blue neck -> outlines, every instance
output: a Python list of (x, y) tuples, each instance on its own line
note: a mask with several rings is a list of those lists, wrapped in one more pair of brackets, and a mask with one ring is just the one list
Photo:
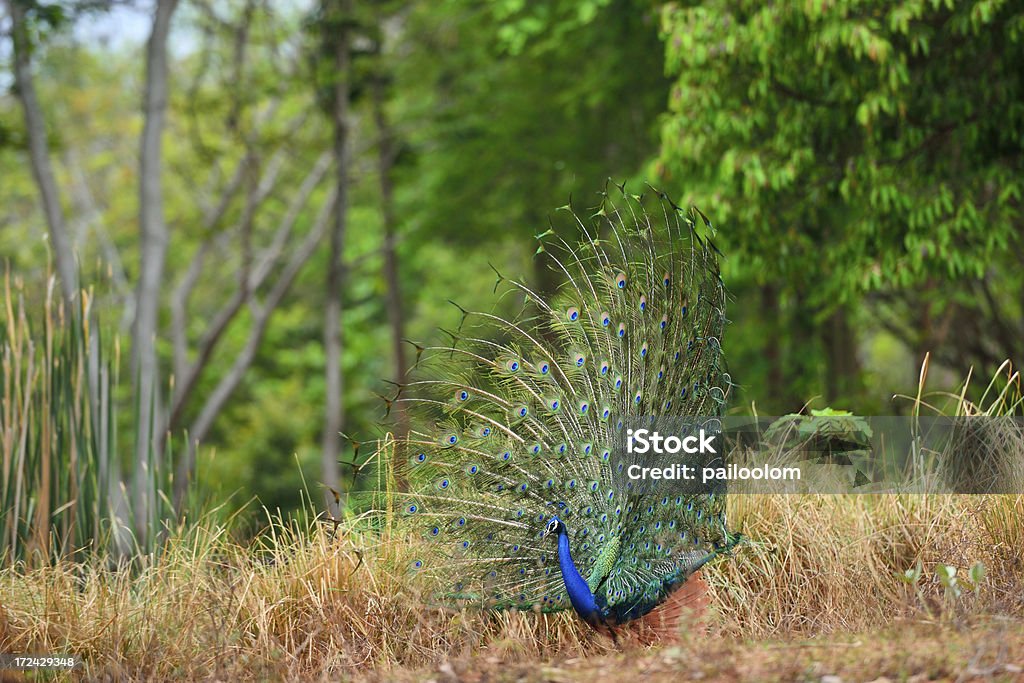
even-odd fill
[(558, 536), (558, 558), (562, 577), (572, 605), (575, 610), (584, 620), (593, 621), (599, 617), (599, 610), (595, 598), (588, 585), (577, 569), (571, 557), (568, 535), (563, 526)]

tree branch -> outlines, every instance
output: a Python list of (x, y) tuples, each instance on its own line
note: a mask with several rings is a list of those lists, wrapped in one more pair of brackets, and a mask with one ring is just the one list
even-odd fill
[[(324, 153), (313, 166), (289, 205), (288, 211), (278, 227), (271, 245), (251, 274), (246, 274), (246, 285), (240, 285), (231, 298), (221, 307), (199, 341), (196, 360), (191, 363), (185, 362), (176, 378), (175, 390), (168, 424), (172, 430), (180, 425), (184, 411), (202, 373), (206, 367), (225, 331), (245, 304), (250, 301), (282, 258), (283, 249), (297, 221), (314, 190), (324, 177), (330, 160), (329, 154)], [(246, 214), (242, 219), (242, 224), (253, 221), (256, 208), (266, 197), (273, 184), (273, 177), (269, 181), (265, 175), (256, 193), (255, 200), (247, 203)], [(183, 311), (183, 303), (176, 306)], [(184, 313), (180, 315), (184, 321)]]
[(6, 0), (12, 23), (11, 27), (14, 63), (13, 68), (16, 92), (23, 109), (28, 141), (28, 149), (33, 173), (40, 195), (43, 211), (48, 227), (66, 309), (70, 315), (78, 286), (77, 267), (71, 242), (68, 235), (59, 196), (59, 190), (52, 170), (43, 114), (34, 87), (30, 56), (31, 48), (24, 7), (18, 0)]
[(204, 404), (189, 430), (187, 446), (177, 465), (174, 486), (175, 508), (180, 513), (194, 468), (197, 446), (205, 437), (216, 418), (238, 385), (255, 358), (272, 314), (290, 288), (299, 272), (315, 251), (323, 237), (328, 221), (337, 203), (337, 196), (333, 192), (321, 208), (313, 226), (298, 249), (294, 251), (262, 306), (255, 310), (248, 337), (245, 345), (226, 374), (221, 379)]

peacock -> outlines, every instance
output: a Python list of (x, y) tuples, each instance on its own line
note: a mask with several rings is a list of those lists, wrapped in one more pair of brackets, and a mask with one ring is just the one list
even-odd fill
[(569, 230), (551, 227), (538, 237), (538, 258), (546, 259), (563, 284), (549, 297), (496, 270), (495, 292), (517, 296), (523, 311), (512, 318), (460, 308), (462, 321), (445, 347), (417, 345), (416, 378), (401, 386), (394, 401), (403, 403), (416, 424), (396, 446), (406, 490), (397, 497), (401, 513), (425, 540), (408, 570), (440, 582), (443, 598), (492, 608), (553, 612), (570, 608), (593, 626), (621, 624), (648, 613), (713, 557), (731, 551), (740, 537), (727, 529), (723, 493), (638, 485), (623, 475), (623, 461), (613, 455), (630, 420), (677, 416), (721, 417), (732, 385), (722, 353), (726, 298), (711, 221), (695, 207), (685, 211), (652, 187), (636, 195), (613, 183), (600, 192), (596, 208), (577, 211), (571, 202), (554, 213), (568, 218)]

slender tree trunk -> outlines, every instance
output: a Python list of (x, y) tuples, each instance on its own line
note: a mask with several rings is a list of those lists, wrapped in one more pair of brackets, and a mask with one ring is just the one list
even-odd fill
[(763, 322), (764, 336), (764, 352), (765, 360), (768, 366), (767, 377), (767, 391), (763, 393), (768, 397), (771, 402), (767, 409), (775, 412), (793, 403), (788, 393), (783, 367), (780, 338), (781, 334), (781, 326), (780, 322), (781, 312), (777, 288), (773, 285), (767, 284), (761, 288), (761, 318)]
[(23, 109), (33, 175), (39, 190), (43, 210), (47, 223), (66, 311), (70, 316), (78, 287), (77, 267), (71, 241), (68, 235), (60, 200), (58, 187), (52, 170), (43, 114), (35, 91), (31, 68), (31, 47), (23, 3), (18, 0), (7, 0), (7, 7), (11, 17), (12, 25), (15, 88)]
[(816, 379), (800, 382), (804, 378), (816, 378), (820, 370), (820, 361), (806, 350), (813, 348), (818, 337), (818, 330), (810, 313), (806, 295), (801, 287), (797, 287), (787, 293), (786, 298), (780, 302), (780, 316), (777, 323), (786, 326), (787, 336), (784, 355), (785, 361), (784, 386), (779, 388), (783, 401), (781, 413), (799, 412), (820, 385)]
[(143, 110), (144, 126), (140, 143), (139, 190), (140, 268), (136, 296), (135, 317), (132, 333), (132, 366), (137, 410), (134, 484), (133, 492), (136, 527), (140, 540), (145, 538), (148, 520), (154, 512), (155, 498), (154, 477), (163, 422), (159, 397), (160, 376), (156, 347), (163, 276), (168, 239), (168, 231), (164, 220), (162, 186), (162, 135), (165, 123), (168, 92), (168, 65), (167, 42), (172, 16), (179, 0), (158, 0), (146, 52), (146, 75)]
[(849, 323), (846, 308), (839, 308), (825, 321), (822, 331), (822, 338), (826, 354), (826, 389), (827, 399), (831, 402), (842, 400), (849, 401), (854, 398), (859, 388), (861, 367), (857, 352), (857, 334)]
[(326, 31), (335, 33), (328, 38), (333, 49), (334, 79), (332, 91), (332, 116), (334, 132), (335, 191), (336, 197), (333, 220), (330, 232), (330, 251), (326, 282), (324, 342), (325, 355), (326, 407), (322, 447), (322, 478), (325, 485), (340, 490), (338, 458), (339, 454), (339, 435), (344, 425), (342, 359), (343, 344), (341, 322), (343, 276), (343, 255), (347, 216), (348, 157), (349, 135), (348, 125), (349, 105), (350, 51), (348, 22), (352, 19), (351, 3), (347, 0), (325, 0)]
[[(394, 136), (385, 109), (385, 85), (381, 76), (373, 80), (373, 114), (379, 138), (378, 147), (378, 170), (384, 233), (383, 253), (384, 257), (384, 275), (387, 286), (386, 299), (387, 314), (391, 330), (394, 371), (393, 380), (397, 385), (405, 382), (408, 366), (404, 345), (404, 320), (396, 245), (397, 221), (394, 208), (392, 169), (396, 154)], [(392, 411), (397, 435), (404, 436), (409, 432), (408, 416), (404, 403), (396, 403)]]

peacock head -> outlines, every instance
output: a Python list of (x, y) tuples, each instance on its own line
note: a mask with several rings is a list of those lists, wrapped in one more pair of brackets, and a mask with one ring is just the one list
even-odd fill
[(550, 519), (545, 529), (543, 536), (546, 537), (552, 535), (556, 536), (562, 533), (568, 533), (565, 524), (558, 518), (553, 516)]

